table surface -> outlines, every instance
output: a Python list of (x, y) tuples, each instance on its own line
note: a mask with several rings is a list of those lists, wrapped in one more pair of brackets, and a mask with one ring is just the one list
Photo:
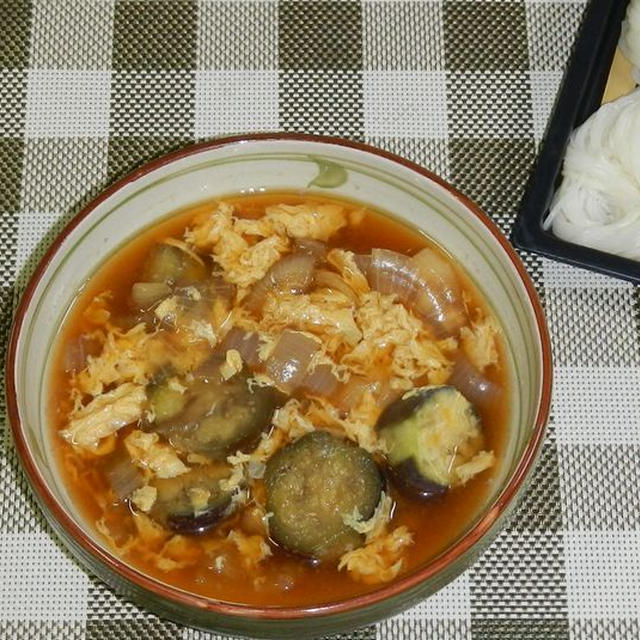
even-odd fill
[[(3, 351), (13, 307), (41, 254), (63, 224), (104, 186), (144, 161), (193, 141), (237, 132), (280, 130), (338, 135), (374, 144), (405, 156), (443, 176), (476, 201), (508, 234), (524, 189), (585, 4), (549, 0), (479, 1), (404, 0), (307, 2), (299, 0), (152, 1), (72, 0), (26, 2), (0, 0), (0, 347)], [(638, 638), (640, 602), (640, 302), (636, 287), (523, 253), (523, 259), (545, 305), (555, 356), (555, 387), (551, 421), (533, 483), (511, 523), (472, 568), (434, 596), (401, 615), (342, 638)], [(0, 449), (0, 638), (200, 638), (215, 637), (161, 620), (124, 601), (75, 563), (44, 521), (19, 469), (2, 406)]]

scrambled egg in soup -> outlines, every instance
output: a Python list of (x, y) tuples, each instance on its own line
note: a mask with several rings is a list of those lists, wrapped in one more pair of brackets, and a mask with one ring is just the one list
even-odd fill
[(110, 549), (143, 570), (183, 589), (230, 601), (267, 604), (317, 604), (370, 590), (432, 558), (458, 535), (477, 513), (499, 457), (508, 399), (499, 325), (458, 265), (422, 235), (385, 216), (351, 202), (290, 194), (266, 194), (207, 203), (163, 223), (120, 251), (91, 279), (61, 331), (51, 394), (58, 452), (68, 485)]

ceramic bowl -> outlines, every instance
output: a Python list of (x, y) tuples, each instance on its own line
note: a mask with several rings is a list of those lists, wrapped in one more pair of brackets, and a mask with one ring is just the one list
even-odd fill
[[(463, 571), (492, 540), (524, 490), (540, 448), (549, 409), (551, 381), (550, 346), (542, 311), (533, 287), (518, 257), (499, 230), (476, 206), (442, 180), (417, 165), (377, 149), (341, 140), (297, 135), (267, 134), (218, 140), (180, 150), (148, 164), (110, 187), (75, 217), (56, 240), (35, 271), (18, 308), (10, 340), (7, 363), (7, 395), (9, 415), (16, 447), (29, 481), (47, 519), (68, 548), (91, 571), (121, 593), (161, 615), (192, 626), (239, 635), (281, 638), (334, 633), (365, 625), (398, 612), (429, 596)], [(508, 446), (493, 488), (478, 516), (461, 536), (440, 555), (417, 570), (360, 597), (311, 607), (289, 608), (259, 608), (211, 600), (176, 589), (139, 572), (109, 552), (78, 513), (61, 482), (50, 449), (45, 407), (48, 362), (56, 333), (72, 301), (90, 274), (115, 250), (144, 229), (177, 210), (207, 199), (233, 194), (258, 192), (265, 189), (321, 192), (367, 203), (423, 230), (464, 266), (504, 328), (507, 366), (514, 386), (509, 412)]]

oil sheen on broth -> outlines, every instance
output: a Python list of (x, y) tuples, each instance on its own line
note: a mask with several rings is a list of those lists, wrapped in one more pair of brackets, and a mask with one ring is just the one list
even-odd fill
[(471, 523), (490, 487), (503, 445), (509, 391), (498, 324), (461, 269), (420, 232), (359, 204), (312, 195), (272, 193), (233, 197), (196, 206), (153, 227), (116, 252), (86, 284), (67, 315), (56, 344), (49, 388), (53, 447), (70, 495), (103, 542), (130, 564), (168, 584), (212, 598), (255, 605), (315, 605), (365, 593), (416, 568), (445, 549)]

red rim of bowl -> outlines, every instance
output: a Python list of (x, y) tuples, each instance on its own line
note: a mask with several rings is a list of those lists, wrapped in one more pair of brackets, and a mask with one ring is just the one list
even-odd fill
[[(542, 441), (550, 409), (552, 368), (550, 339), (543, 312), (536, 292), (516, 252), (493, 222), (471, 201), (438, 176), (416, 164), (399, 156), (365, 144), (334, 137), (289, 133), (262, 133), (228, 137), (192, 145), (167, 154), (138, 168), (110, 186), (85, 207), (67, 224), (41, 259), (20, 300), (11, 328), (6, 364), (6, 389), (8, 416), (19, 457), (33, 489), (52, 515), (83, 549), (113, 571), (139, 587), (176, 603), (224, 615), (257, 619), (285, 620), (350, 612), (398, 595), (435, 575), (475, 545), (490, 528), (512, 500), (531, 469)], [(172, 587), (149, 577), (104, 551), (70, 518), (52, 495), (30, 456), (20, 423), (14, 376), (18, 343), (25, 315), (41, 277), (62, 243), (75, 227), (101, 203), (122, 188), (153, 171), (175, 161), (202, 151), (246, 142), (267, 140), (310, 142), (346, 147), (378, 156), (410, 169), (444, 188), (484, 224), (497, 241), (517, 272), (527, 294), (535, 319), (541, 345), (542, 367), (542, 388), (532, 436), (510, 480), (491, 506), (475, 525), (444, 552), (425, 566), (402, 578), (373, 591), (343, 601), (312, 606), (288, 607), (260, 607), (217, 601)]]

